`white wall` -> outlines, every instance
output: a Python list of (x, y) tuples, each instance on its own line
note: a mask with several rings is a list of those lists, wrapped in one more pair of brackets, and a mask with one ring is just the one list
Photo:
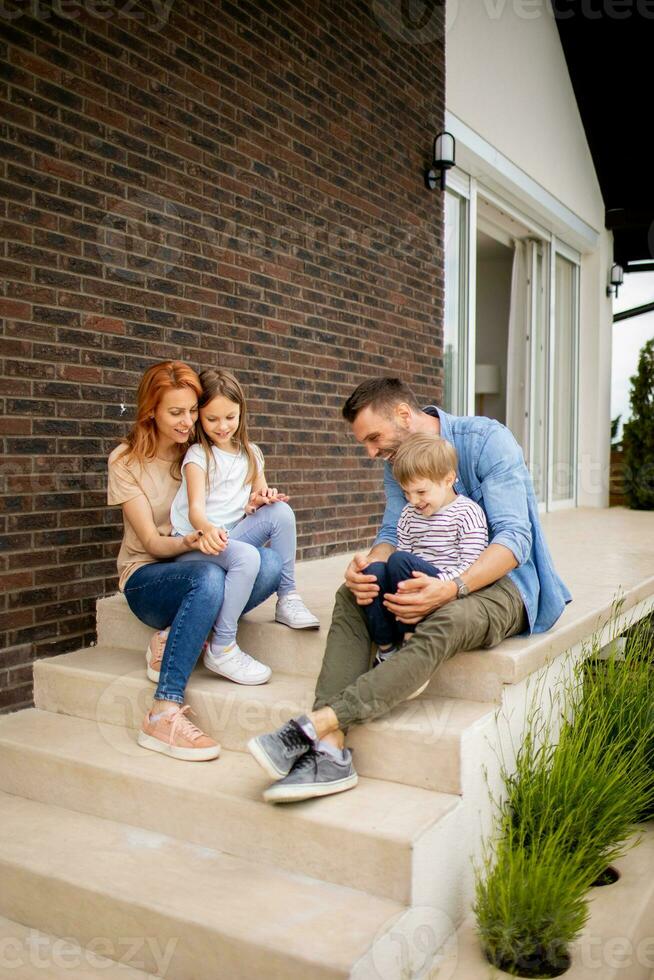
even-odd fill
[[(555, 200), (584, 223), (588, 237), (597, 232), (597, 245), (582, 245), (571, 231), (568, 243), (582, 252), (580, 311), (580, 345), (579, 504), (590, 506), (606, 506), (608, 502), (612, 304), (604, 292), (612, 259), (612, 234), (604, 229), (604, 205), (550, 4), (515, 0), (448, 0), (446, 47), (446, 108)], [(553, 216), (550, 226), (534, 197), (533, 217), (566, 240), (559, 220)], [(522, 191), (514, 197), (525, 211), (525, 195)], [(492, 168), (487, 164), (489, 186), (493, 184)], [(473, 173), (483, 182), (484, 173)]]

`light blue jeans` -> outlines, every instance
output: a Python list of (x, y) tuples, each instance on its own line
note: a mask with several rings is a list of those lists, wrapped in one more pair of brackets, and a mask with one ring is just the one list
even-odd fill
[(208, 555), (195, 551), (184, 553), (176, 558), (176, 562), (209, 561), (225, 571), (224, 599), (213, 629), (213, 638), (217, 645), (227, 646), (235, 640), (238, 621), (250, 596), (259, 571), (261, 558), (259, 549), (269, 541), (271, 550), (281, 558), (282, 566), (278, 595), (296, 590), (295, 577), (296, 529), (294, 512), (287, 503), (279, 501), (261, 507), (253, 514), (245, 517), (229, 530), (229, 542), (224, 551), (216, 555)]

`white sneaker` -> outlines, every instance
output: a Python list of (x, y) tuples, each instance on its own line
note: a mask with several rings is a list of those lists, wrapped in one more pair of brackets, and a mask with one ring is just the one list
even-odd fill
[(278, 598), (275, 611), (275, 621), (294, 629), (318, 629), (320, 625), (318, 618), (307, 608), (297, 592), (290, 592)]
[(240, 648), (236, 642), (226, 654), (223, 647), (218, 647), (216, 653), (212, 645), (205, 651), (203, 659), (205, 667), (214, 673), (225, 677), (237, 683), (247, 685), (258, 685), (267, 682), (271, 676), (272, 672), (271, 668), (256, 660)]

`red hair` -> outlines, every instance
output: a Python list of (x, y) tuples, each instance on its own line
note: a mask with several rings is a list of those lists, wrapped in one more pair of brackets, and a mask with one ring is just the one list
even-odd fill
[[(172, 389), (190, 388), (199, 400), (202, 393), (202, 387), (198, 375), (192, 368), (180, 361), (165, 361), (151, 366), (144, 373), (138, 387), (136, 420), (124, 441), (127, 447), (125, 451), (126, 455), (142, 464), (147, 460), (156, 457), (157, 437), (157, 427), (153, 416), (164, 393)], [(178, 445), (178, 458), (172, 462), (171, 473), (179, 475), (181, 464), (189, 443)]]

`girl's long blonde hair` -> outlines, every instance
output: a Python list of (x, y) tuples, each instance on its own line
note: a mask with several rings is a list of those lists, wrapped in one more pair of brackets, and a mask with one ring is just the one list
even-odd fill
[[(143, 374), (138, 389), (136, 419), (124, 441), (127, 447), (123, 455), (136, 461), (142, 465), (146, 460), (153, 459), (156, 455), (157, 441), (157, 426), (153, 416), (164, 393), (172, 389), (190, 388), (199, 400), (202, 393), (200, 378), (192, 368), (180, 361), (165, 361), (151, 366)], [(177, 446), (177, 456), (171, 463), (171, 474), (179, 478), (183, 458), (194, 435), (192, 430), (189, 441)]]
[[(205, 408), (216, 396), (222, 396), (239, 406), (239, 422), (235, 435), (231, 438), (245, 454), (249, 462), (244, 484), (254, 484), (259, 472), (259, 464), (263, 464), (263, 457), (257, 455), (249, 439), (247, 421), (247, 411), (244, 391), (235, 376), (228, 371), (217, 369), (206, 369), (200, 373), (199, 378), (202, 388), (202, 393), (199, 400), (199, 409)], [(215, 458), (212, 451), (213, 444), (204, 431), (200, 423), (197, 428), (198, 442), (203, 446), (207, 462), (207, 481), (208, 483), (210, 471), (215, 467)]]

